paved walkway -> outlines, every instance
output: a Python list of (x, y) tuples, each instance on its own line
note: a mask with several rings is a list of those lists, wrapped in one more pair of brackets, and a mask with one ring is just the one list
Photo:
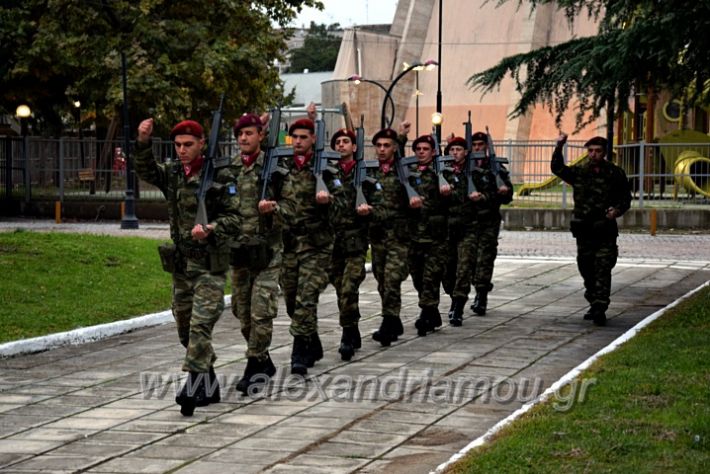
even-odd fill
[[(623, 257), (615, 269), (609, 325), (599, 329), (580, 317), (585, 307), (569, 234), (503, 232), (488, 316), (476, 317), (468, 313), (461, 328), (446, 327), (424, 338), (417, 337), (413, 325), (417, 312), (415, 292), (407, 280), (403, 300), (404, 337), (387, 349), (366, 337), (353, 362), (343, 363), (336, 352), (340, 335), (334, 291), (330, 288), (321, 296), (319, 327), (326, 353), (305, 382), (288, 376), (290, 344), (284, 307), (277, 318), (272, 355), (280, 370), (272, 383), (253, 398), (241, 396), (232, 387), (245, 366), (244, 345), (235, 319), (226, 311), (216, 328), (217, 373), (222, 377), (223, 403), (197, 409), (193, 418), (182, 418), (174, 402), (182, 353), (172, 324), (150, 328), (90, 344), (0, 360), (0, 469), (10, 472), (165, 472), (196, 473), (235, 472), (428, 472), (642, 319), (710, 278), (709, 236), (662, 236), (624, 235), (619, 243)], [(369, 274), (361, 290), (363, 334), (371, 333), (379, 324), (379, 300), (373, 278)], [(560, 410), (578, 399), (557, 399)], [(584, 393), (581, 384), (575, 392), (580, 400)]]

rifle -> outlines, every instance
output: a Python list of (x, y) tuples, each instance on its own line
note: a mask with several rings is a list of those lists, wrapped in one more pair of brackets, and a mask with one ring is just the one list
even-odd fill
[(444, 175), (444, 171), (454, 171), (450, 168), (445, 164), (454, 161), (454, 157), (449, 155), (442, 155), (435, 127), (433, 127), (432, 135), (434, 142), (434, 151), (435, 155), (434, 162), (434, 169), (437, 175), (439, 188), (449, 184)]
[(328, 160), (340, 160), (340, 154), (334, 151), (325, 150), (325, 124), (323, 120), (320, 119), (316, 121), (316, 139), (313, 170), (313, 174), (316, 180), (316, 195), (322, 191), (329, 192), (329, 191), (323, 179), (323, 172), (327, 171), (333, 175), (338, 171), (329, 166)]
[(477, 160), (485, 158), (485, 153), (481, 152), (473, 152), (472, 137), (472, 130), (471, 113), (469, 110), (468, 115), (468, 121), (464, 122), (465, 130), (465, 137), (467, 149), (465, 168), (465, 174), (467, 182), (467, 196), (478, 191), (474, 183), (473, 178), (474, 173), (477, 168)]
[(487, 125), (486, 128), (487, 139), (489, 159), (491, 170), (495, 176), (496, 184), (498, 189), (506, 185), (500, 175), (501, 170), (500, 163), (508, 164), (508, 159), (503, 157), (499, 158), (496, 156), (492, 138)]
[(270, 112), (271, 117), (269, 125), (267, 147), (265, 154), (264, 163), (260, 177), (262, 186), (260, 196), (260, 200), (265, 200), (268, 196), (268, 189), (274, 173), (278, 173), (284, 176), (288, 171), (278, 166), (280, 157), (293, 155), (291, 147), (279, 147), (279, 139), (281, 112), (281, 108), (273, 108)]
[(417, 163), (416, 156), (400, 157), (399, 152), (399, 147), (395, 151), (395, 163), (399, 181), (405, 189), (409, 200), (414, 197), (420, 197), (411, 185), (409, 181), (411, 174), (409, 167), (411, 165)]
[(206, 196), (208, 191), (213, 185), (215, 169), (223, 167), (229, 164), (229, 160), (220, 159), (219, 154), (219, 133), (221, 126), (225, 93), (220, 96), (220, 103), (218, 108), (213, 114), (212, 125), (210, 131), (208, 151), (203, 167), (200, 185), (196, 192), (197, 200), (197, 211), (195, 220), (195, 224), (206, 227), (208, 223), (208, 216), (206, 206)]
[(364, 134), (363, 122), (364, 118), (361, 115), (360, 127), (357, 128), (356, 133), (356, 147), (357, 149), (355, 157), (356, 163), (353, 180), (353, 185), (356, 190), (356, 200), (355, 205), (356, 209), (363, 204), (368, 204), (362, 189), (362, 183), (366, 181), (373, 183), (377, 182), (374, 178), (367, 176), (367, 168), (376, 168), (380, 166), (377, 160), (365, 160), (364, 155), (365, 153)]

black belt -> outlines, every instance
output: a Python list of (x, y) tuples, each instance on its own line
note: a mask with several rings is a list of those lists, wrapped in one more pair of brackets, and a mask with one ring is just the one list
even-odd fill
[(178, 249), (185, 257), (198, 260), (203, 259), (208, 256), (208, 251), (204, 248), (195, 247), (183, 245), (179, 245)]

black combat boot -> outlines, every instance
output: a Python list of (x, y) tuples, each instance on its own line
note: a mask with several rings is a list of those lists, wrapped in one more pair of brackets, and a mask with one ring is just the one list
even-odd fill
[(308, 368), (313, 367), (317, 361), (323, 359), (323, 349), (321, 341), (317, 332), (310, 335), (309, 346), (309, 355)]
[(307, 375), (308, 364), (311, 357), (309, 353), (309, 336), (294, 336), (291, 358), (291, 374), (304, 376)]
[(250, 386), (252, 382), (252, 377), (260, 372), (260, 364), (257, 358), (253, 357), (249, 357), (242, 377), (236, 384), (236, 389), (246, 395)]
[(596, 326), (605, 326), (607, 321), (605, 313), (605, 308), (598, 304), (593, 304), (590, 310), (591, 314), (591, 318), (593, 322)]
[(276, 369), (268, 353), (267, 352), (265, 360), (261, 361), (255, 357), (249, 357), (247, 361), (247, 365), (245, 369), (243, 377), (239, 381), (236, 386), (237, 390), (247, 395), (250, 387), (255, 384), (260, 383), (264, 383), (276, 373)]
[(479, 290), (481, 291), (477, 291), (475, 299), (473, 304), (471, 308), (473, 312), (480, 316), (484, 316), (486, 314), (487, 306), (487, 291)]
[(447, 314), (448, 314), (449, 320), (451, 320), (451, 319), (456, 307), (456, 298), (452, 297), (451, 305)]
[(594, 314), (593, 308), (590, 305), (590, 307), (587, 311), (583, 316), (583, 319), (586, 320), (593, 320)]
[(356, 323), (356, 325), (352, 327), (353, 335), (352, 333), (353, 346), (356, 350), (361, 348), (362, 343), (361, 342), (361, 334), (359, 328), (359, 327)]
[(463, 313), (466, 301), (466, 297), (455, 297), (452, 304), (453, 310), (449, 314), (449, 321), (451, 326), (458, 327), (462, 326), (463, 317)]
[(196, 406), (204, 406), (209, 404), (205, 391), (205, 383), (209, 376), (207, 373), (190, 372), (183, 386), (177, 395), (175, 400), (181, 407), (181, 414), (185, 416), (192, 416)]
[(354, 342), (355, 336), (356, 327), (344, 327), (342, 331), (341, 341), (338, 352), (339, 352), (343, 361), (349, 361), (353, 356), (355, 352)]
[(419, 317), (415, 322), (415, 327), (420, 337), (426, 336), (427, 332), (434, 332), (436, 328), (442, 325), (441, 317), (437, 307), (422, 307)]
[(390, 346), (391, 342), (396, 341), (399, 335), (403, 334), (403, 328), (400, 319), (394, 316), (383, 316), (380, 328), (372, 334), (372, 338), (383, 346)]
[(221, 397), (219, 380), (212, 366), (210, 366), (209, 371), (209, 376), (206, 388), (206, 391), (208, 398), (209, 403), (218, 403), (221, 401)]

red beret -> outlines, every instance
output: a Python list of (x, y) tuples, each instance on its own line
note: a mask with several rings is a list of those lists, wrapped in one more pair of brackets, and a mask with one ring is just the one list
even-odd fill
[(483, 141), (487, 143), (487, 134), (483, 132), (480, 131), (476, 132), (472, 135), (472, 142), (475, 141)]
[(378, 139), (383, 138), (390, 139), (396, 142), (397, 140), (397, 132), (391, 128), (387, 128), (379, 131), (373, 136), (372, 140), (372, 144), (375, 145)]
[(236, 121), (233, 129), (235, 134), (235, 135), (243, 128), (251, 126), (254, 126), (260, 129), (264, 128), (260, 118), (256, 114), (250, 113), (245, 113)]
[(608, 141), (607, 143), (607, 139), (601, 136), (596, 136), (587, 141), (584, 145), (585, 149), (586, 148), (590, 146), (601, 146), (606, 152)]
[(291, 135), (295, 129), (307, 129), (313, 133), (315, 130), (315, 126), (313, 121), (307, 118), (303, 118), (295, 121), (289, 128), (289, 135)]
[(171, 139), (178, 135), (192, 135), (199, 138), (204, 138), (204, 131), (202, 126), (198, 123), (192, 120), (186, 120), (181, 122), (174, 126), (172, 130), (170, 135)]
[(335, 150), (335, 143), (338, 138), (345, 136), (349, 137), (352, 143), (355, 143), (356, 139), (355, 133), (350, 130), (345, 128), (341, 128), (335, 132), (331, 138), (330, 145), (333, 150)]
[(454, 146), (460, 146), (464, 148), (465, 150), (467, 147), (466, 140), (462, 137), (453, 137), (453, 138), (449, 140), (445, 149), (445, 155), (448, 155), (451, 147)]
[(435, 146), (435, 142), (433, 137), (431, 136), (433, 135), (422, 135), (413, 141), (412, 145), (412, 149), (416, 151), (416, 146), (420, 143), (427, 143), (431, 146), (432, 150), (433, 150)]

